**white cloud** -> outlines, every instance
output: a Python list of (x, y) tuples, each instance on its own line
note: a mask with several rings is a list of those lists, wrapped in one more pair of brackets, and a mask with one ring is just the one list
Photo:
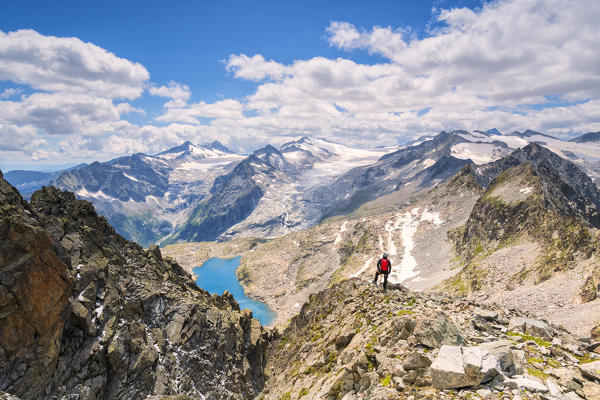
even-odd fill
[(243, 53), (239, 55), (230, 55), (230, 56), (226, 64), (226, 70), (233, 73), (235, 77), (255, 81), (259, 81), (266, 78), (275, 79), (280, 79), (293, 71), (291, 67), (285, 66), (272, 60), (266, 61), (263, 56), (259, 54), (249, 57)]
[(153, 87), (149, 88), (149, 93), (154, 96), (170, 98), (171, 100), (170, 104), (178, 106), (183, 106), (189, 99), (191, 95), (191, 92), (188, 86), (181, 84), (177, 82), (170, 81), (167, 86)]
[(231, 99), (226, 99), (212, 103), (208, 103), (201, 101), (194, 103), (188, 103), (191, 93), (188, 86), (172, 81), (167, 86), (153, 87), (149, 89), (150, 94), (161, 97), (166, 97), (172, 99), (164, 104), (165, 113), (157, 117), (155, 121), (171, 123), (182, 123), (198, 125), (207, 123), (201, 119), (239, 119), (243, 118), (243, 106), (239, 101)]
[[(345, 50), (366, 50), (389, 61), (367, 66), (341, 57), (335, 60), (317, 57), (306, 60), (298, 60), (288, 65), (266, 60), (261, 56), (230, 56), (226, 68), (240, 78), (260, 82), (255, 92), (247, 97), (246, 109), (256, 111), (258, 116), (241, 121), (247, 129), (262, 129), (274, 135), (298, 134), (327, 135), (356, 143), (371, 144), (456, 128), (475, 129), (494, 127), (504, 130), (534, 128), (556, 133), (579, 133), (600, 128), (595, 109), (600, 92), (600, 53), (595, 49), (600, 37), (596, 22), (600, 15), (600, 3), (594, 0), (567, 2), (556, 0), (511, 0), (487, 3), (480, 11), (461, 8), (441, 10), (437, 16), (442, 26), (423, 38), (414, 37), (409, 27), (376, 27), (366, 30), (345, 22), (332, 22), (326, 30), (330, 45)], [(581, 103), (541, 110), (527, 104), (551, 105), (549, 97), (562, 101)]]
[(344, 49), (365, 49), (388, 59), (401, 67), (414, 78), (424, 77), (427, 84), (444, 93), (459, 89), (462, 96), (485, 96), (496, 104), (509, 105), (543, 101), (545, 95), (561, 95), (573, 100), (582, 100), (600, 95), (600, 79), (597, 73), (600, 68), (600, 56), (593, 45), (600, 40), (600, 31), (596, 26), (600, 11), (600, 3), (594, 0), (569, 1), (551, 0), (514, 0), (487, 3), (479, 13), (463, 7), (440, 11), (438, 19), (447, 25), (423, 39), (409, 39), (400, 31), (387, 27), (376, 27), (369, 31), (360, 31), (351, 24), (334, 22), (328, 28), (330, 45)]
[[(0, 158), (10, 145), (8, 141), (14, 129), (37, 140), (59, 141), (59, 147), (38, 146), (37, 158), (75, 153), (89, 160), (110, 158), (134, 152), (154, 153), (189, 139), (196, 143), (217, 139), (237, 150), (250, 151), (266, 143), (278, 144), (298, 135), (323, 136), (351, 145), (367, 146), (386, 145), (449, 129), (483, 129), (495, 127), (503, 131), (534, 129), (557, 135), (571, 135), (600, 130), (600, 55), (597, 49), (600, 37), (597, 21), (600, 17), (600, 2), (593, 0), (566, 1), (554, 0), (506, 0), (486, 3), (481, 9), (454, 8), (434, 11), (441, 26), (419, 38), (409, 27), (357, 27), (348, 22), (333, 22), (325, 29), (329, 45), (348, 52), (348, 58), (331, 59), (319, 57), (282, 63), (260, 55), (232, 54), (227, 58), (225, 69), (233, 77), (254, 82), (255, 90), (244, 99), (226, 98), (217, 102), (193, 101), (188, 85), (173, 81), (163, 86), (148, 83), (149, 75), (145, 68), (91, 44), (72, 38), (55, 38), (28, 31), (0, 34), (0, 78), (50, 92), (22, 96), (18, 101), (7, 94), (0, 107)], [(117, 98), (134, 99), (140, 94), (148, 86), (148, 95), (167, 98), (162, 114), (145, 124), (137, 125), (122, 119), (126, 113), (144, 113), (141, 109)], [(356, 50), (378, 55), (378, 63), (362, 64), (350, 59)], [(21, 140), (28, 154), (34, 154), (35, 148)]]
[(32, 30), (21, 30), (7, 33), (0, 31), (0, 80), (7, 80), (17, 83), (27, 85), (35, 89), (54, 92), (75, 92), (86, 93), (109, 98), (125, 98), (130, 99), (139, 97), (143, 91), (145, 82), (149, 79), (149, 72), (141, 65), (119, 57), (93, 44), (84, 42), (77, 38), (64, 38), (42, 35)]
[(123, 102), (125, 103), (120, 103), (115, 106), (116, 109), (119, 114), (120, 115), (132, 113), (137, 113), (143, 115), (147, 114), (145, 113), (147, 112), (143, 109), (134, 107), (129, 103)]
[(120, 113), (125, 111), (122, 106), (118, 108), (113, 104), (112, 100), (100, 97), (95, 97), (85, 94), (55, 93), (48, 93), (38, 92), (24, 97), (18, 101), (0, 101), (0, 122), (21, 126), (32, 126), (44, 133), (49, 135), (92, 134), (102, 133), (102, 124), (109, 122), (119, 122)]

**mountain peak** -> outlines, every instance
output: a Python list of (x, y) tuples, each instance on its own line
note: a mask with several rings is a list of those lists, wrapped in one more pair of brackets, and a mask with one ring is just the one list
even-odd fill
[(600, 142), (600, 131), (596, 132), (591, 132), (583, 134), (582, 135), (569, 140), (571, 142), (581, 143), (596, 142)]
[(200, 145), (200, 147), (210, 150), (220, 151), (224, 153), (232, 154), (236, 154), (234, 152), (217, 140), (214, 140), (214, 141)]
[(157, 156), (161, 156), (189, 151), (189, 149), (195, 146), (192, 142), (188, 140), (181, 144), (168, 149), (157, 154)]
[(236, 154), (218, 141), (215, 141), (198, 145), (193, 144), (191, 141), (186, 141), (180, 145), (176, 146), (157, 154), (158, 157), (165, 158), (170, 160), (177, 159), (181, 159), (188, 156), (191, 156), (195, 158), (210, 158), (222, 156), (225, 154)]

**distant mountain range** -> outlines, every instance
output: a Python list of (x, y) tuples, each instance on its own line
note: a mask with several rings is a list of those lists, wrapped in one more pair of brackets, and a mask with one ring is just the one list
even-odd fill
[(572, 139), (570, 141), (578, 143), (596, 142), (600, 142), (600, 132), (591, 132)]
[(29, 198), (33, 192), (41, 188), (48, 185), (56, 179), (62, 173), (66, 171), (83, 168), (89, 164), (80, 164), (73, 167), (61, 170), (49, 172), (45, 172), (28, 170), (13, 170), (5, 173), (4, 178), (19, 190), (19, 191), (25, 198)]
[(276, 237), (290, 231), (309, 227), (329, 216), (351, 213), (359, 209), (390, 210), (406, 205), (455, 174), (468, 162), (480, 166), (493, 162), (530, 143), (537, 143), (575, 164), (597, 184), (600, 180), (600, 141), (597, 133), (589, 133), (568, 141), (530, 130), (503, 134), (494, 128), (486, 131), (462, 131), (442, 132), (434, 137), (425, 137), (406, 146), (368, 150), (355, 149), (322, 139), (304, 138), (284, 144), (279, 149), (269, 145), (247, 156), (236, 154), (218, 142), (195, 145), (189, 141), (155, 155), (136, 154), (101, 163), (97, 162), (52, 174), (21, 171), (12, 171), (5, 174), (7, 180), (24, 192), (51, 183), (60, 188), (72, 191), (79, 197), (92, 201), (97, 209), (123, 235), (142, 244), (218, 240), (242, 236)]

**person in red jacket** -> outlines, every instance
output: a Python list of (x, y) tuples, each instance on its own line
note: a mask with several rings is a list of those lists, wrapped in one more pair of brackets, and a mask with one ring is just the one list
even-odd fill
[(391, 271), (391, 262), (388, 258), (388, 254), (384, 253), (382, 257), (378, 260), (377, 265), (377, 269), (373, 283), (374, 282), (376, 285), (379, 276), (381, 273), (384, 277), (383, 287), (385, 291), (386, 289), (388, 276)]

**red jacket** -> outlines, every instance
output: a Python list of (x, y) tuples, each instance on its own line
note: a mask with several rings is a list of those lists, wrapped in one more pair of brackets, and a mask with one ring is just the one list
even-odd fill
[(378, 261), (377, 266), (378, 270), (380, 273), (389, 274), (391, 271), (391, 261), (388, 259), (380, 258)]

